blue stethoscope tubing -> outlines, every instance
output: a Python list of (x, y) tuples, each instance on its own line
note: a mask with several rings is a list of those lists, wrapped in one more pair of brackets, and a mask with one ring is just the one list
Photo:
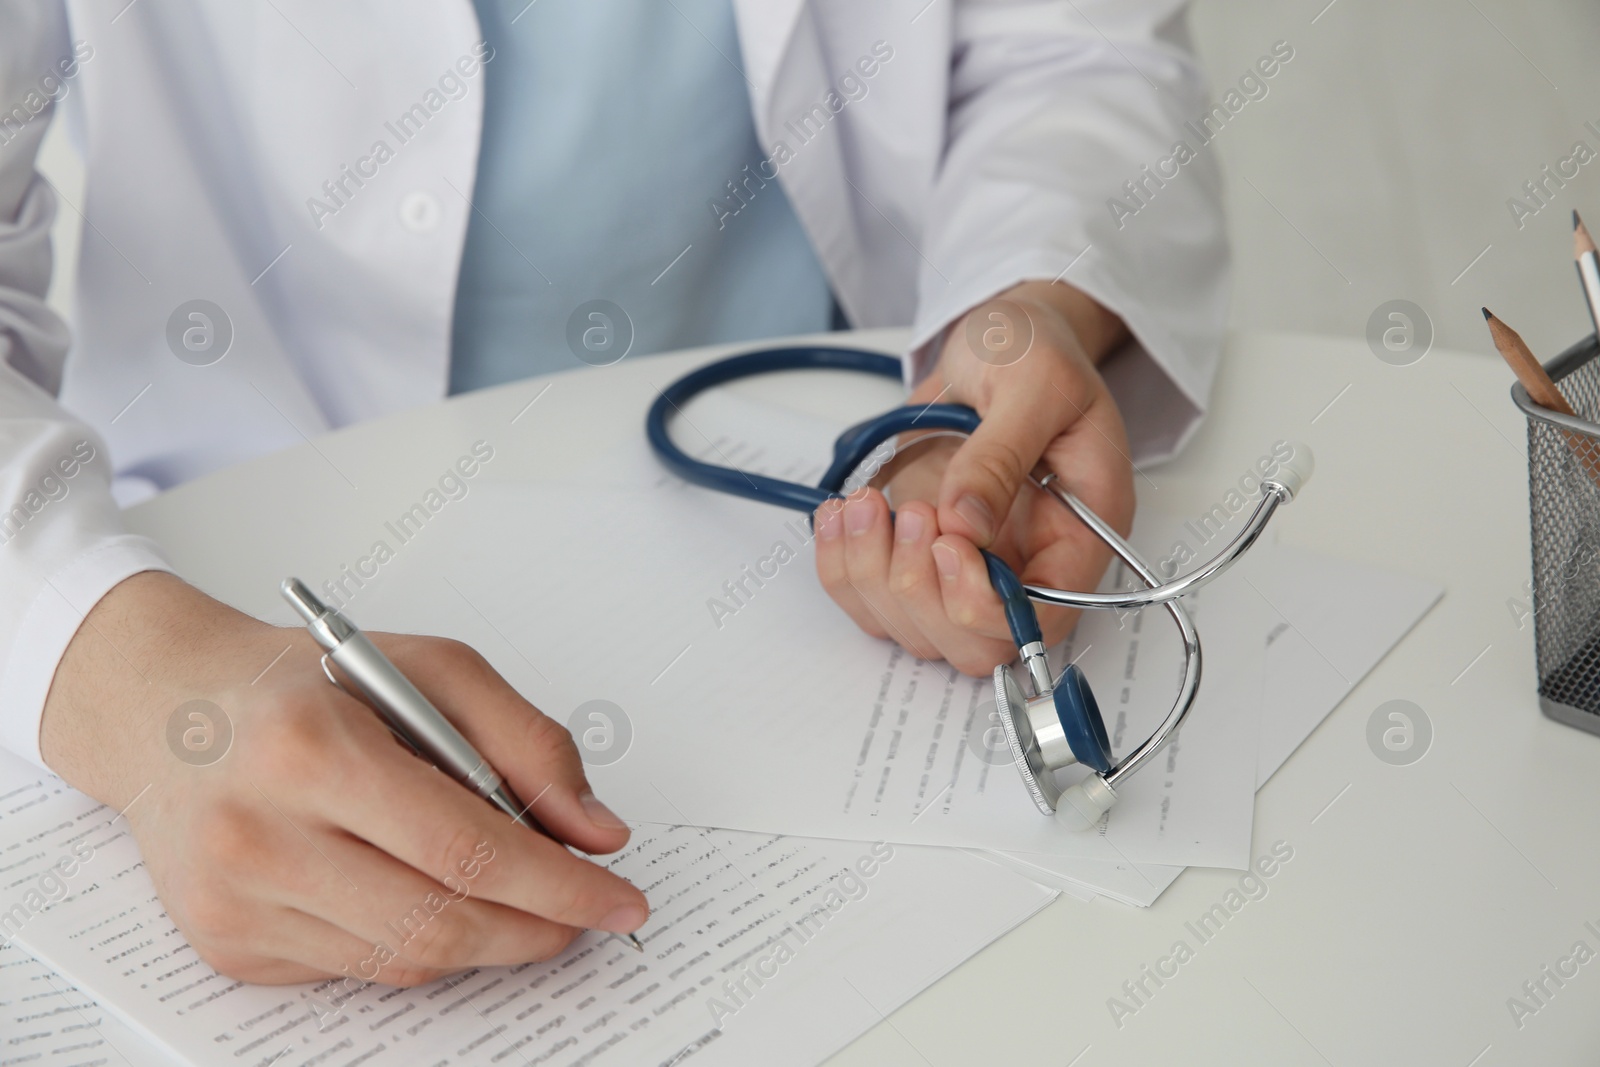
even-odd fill
[[(1116, 800), (1116, 785), (1150, 759), (1177, 731), (1193, 706), (1202, 671), (1199, 636), (1180, 598), (1220, 575), (1255, 543), (1278, 506), (1291, 500), (1313, 471), (1309, 448), (1296, 444), (1279, 477), (1262, 477), (1262, 498), (1238, 534), (1211, 560), (1182, 577), (1164, 582), (1116, 531), (1049, 473), (1033, 475), (1034, 484), (1056, 498), (1100, 537), (1147, 588), (1125, 592), (1087, 593), (1023, 584), (1010, 566), (987, 550), (983, 554), (992, 584), (1000, 598), (1033, 694), (1025, 695), (1008, 663), (993, 672), (997, 714), (1023, 781), (1039, 809), (1076, 830), (1092, 827)], [(866, 350), (828, 346), (797, 346), (762, 350), (713, 361), (663, 388), (647, 413), (646, 432), (651, 447), (664, 466), (688, 482), (725, 493), (812, 514), (827, 500), (842, 498), (846, 482), (881, 444), (911, 429), (970, 435), (981, 422), (973, 408), (948, 404), (897, 408), (846, 429), (836, 440), (832, 462), (815, 488), (695, 459), (675, 445), (668, 430), (670, 419), (701, 392), (740, 379), (783, 371), (829, 369), (853, 371), (900, 379), (901, 360)], [(1148, 738), (1120, 760), (1113, 759), (1102, 717), (1082, 671), (1073, 663), (1052, 680), (1033, 601), (1079, 608), (1135, 609), (1160, 603), (1170, 614), (1182, 635), (1186, 663), (1177, 698), (1165, 719)], [(1093, 773), (1064, 790), (1054, 779), (1054, 770), (1080, 762)]]

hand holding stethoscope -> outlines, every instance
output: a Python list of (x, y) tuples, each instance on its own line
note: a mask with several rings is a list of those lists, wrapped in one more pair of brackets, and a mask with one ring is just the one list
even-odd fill
[[(1066, 487), (1064, 473), (1038, 468), (1029, 477), (1127, 565), (1148, 587), (1142, 590), (1100, 594), (1023, 584), (1010, 566), (993, 553), (982, 553), (989, 581), (1002, 602), (1010, 635), (1029, 682), (1026, 693), (1009, 663), (994, 669), (995, 697), (1001, 722), (1025, 786), (1039, 808), (1075, 830), (1094, 826), (1116, 800), (1116, 786), (1146, 763), (1177, 732), (1193, 705), (1202, 673), (1199, 636), (1180, 599), (1221, 574), (1256, 541), (1277, 507), (1292, 500), (1312, 472), (1311, 452), (1300, 444), (1275, 471), (1261, 480), (1262, 497), (1239, 534), (1211, 560), (1165, 583), (1103, 518)], [(898, 408), (846, 430), (836, 442), (833, 461), (815, 488), (695, 460), (679, 449), (668, 434), (667, 421), (699, 392), (739, 378), (780, 371), (816, 368), (846, 369), (899, 377), (898, 360), (859, 350), (815, 347), (761, 351), (714, 362), (670, 384), (652, 406), (646, 422), (650, 443), (663, 463), (688, 481), (747, 498), (810, 512), (838, 496), (878, 447), (909, 431), (950, 431), (971, 436), (981, 428), (973, 409), (943, 404)], [(1171, 710), (1150, 737), (1119, 759), (1113, 756), (1099, 709), (1082, 671), (1069, 664), (1057, 679), (1050, 671), (1034, 602), (1073, 608), (1132, 609), (1161, 604), (1181, 631), (1185, 652), (1184, 673)], [(1092, 769), (1092, 773), (1063, 789), (1055, 773), (1077, 763)]]
[[(957, 457), (952, 454), (962, 433), (938, 430), (898, 442), (895, 458), (873, 481), (821, 506), (815, 514), (815, 566), (822, 585), (864, 631), (896, 641), (916, 658), (945, 661), (966, 674), (980, 674), (1014, 654), (1007, 622), (992, 588), (983, 554), (985, 549), (1008, 561), (1023, 579), (1070, 587), (1087, 587), (1103, 573), (1111, 554), (1109, 547), (1045, 494), (1029, 487), (1026, 474), (998, 533), (985, 544), (950, 529), (943, 522), (952, 508), (938, 506), (940, 486), (952, 480), (945, 473)], [(1097, 510), (1118, 528), (1126, 530), (1133, 497), (1131, 485), (1096, 493)], [(1047, 644), (1065, 638), (1078, 612), (1046, 605), (1038, 613)], [(1041, 462), (1053, 468), (1051, 454)], [(1106, 477), (1119, 474), (1114, 465)]]
[[(1078, 337), (1092, 328), (1006, 298), (985, 304), (968, 315), (968, 329), (958, 324), (942, 344), (943, 354), (904, 402), (908, 407), (960, 403), (985, 414), (972, 438), (948, 429), (916, 437), (920, 422), (898, 442), (899, 453), (872, 481), (884, 491), (864, 490), (818, 509), (815, 560), (819, 578), (833, 599), (867, 632), (894, 640), (920, 658), (945, 660), (966, 673), (981, 674), (1014, 654), (1006, 619), (991, 587), (981, 549), (1000, 555), (1027, 579), (1070, 588), (1092, 588), (1111, 558), (1108, 547), (1045, 494), (1029, 489), (1028, 476), (1035, 462), (1070, 474), (1077, 494), (1119, 530), (1127, 530), (1134, 507), (1134, 475), (1119, 409)], [(1038, 615), (1048, 644), (1064, 638), (1078, 612), (1043, 606)]]

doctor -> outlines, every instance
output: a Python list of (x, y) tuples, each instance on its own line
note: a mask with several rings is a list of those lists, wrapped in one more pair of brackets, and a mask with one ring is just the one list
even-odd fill
[[(373, 714), (323, 681), (307, 635), (252, 620), (182, 582), (151, 542), (122, 531), (117, 505), (334, 428), (500, 381), (579, 366), (587, 324), (626, 331), (631, 354), (851, 326), (908, 325), (911, 399), (973, 404), (986, 420), (971, 442), (913, 463), (895, 476), (896, 524), (876, 491), (818, 513), (817, 566), (825, 587), (862, 629), (976, 672), (1011, 654), (977, 550), (995, 546), (1032, 581), (1090, 586), (1107, 561), (1074, 524), (1020, 490), (1040, 457), (1120, 529), (1132, 519), (1131, 462), (1171, 454), (1199, 421), (1220, 344), (1226, 270), (1216, 173), (1203, 148), (1174, 163), (1183, 120), (1202, 111), (1203, 84), (1183, 44), (1180, 0), (540, 0), (145, 0), (115, 5), (0, 0), (0, 743), (127, 814), (166, 908), (205, 959), (231, 976), (274, 983), (340, 973), (405, 985), (471, 966), (518, 962), (558, 952), (582, 927), (631, 932), (648, 918), (642, 894), (604, 869), (520, 828), (394, 746)], [(589, 854), (616, 851), (629, 832), (589, 790), (570, 738), (464, 645), (439, 639), (377, 635), (380, 645), (498, 766), (556, 838)], [(72, 333), (47, 308), (51, 223), (61, 199), (33, 162), (53, 111), (81, 144), (89, 176)], [(193, 768), (165, 746), (168, 716), (192, 698), (225, 708), (235, 739), (222, 764)], [(417, 940), (375, 957), (387, 929), (470, 863), (471, 896), (441, 911)]]

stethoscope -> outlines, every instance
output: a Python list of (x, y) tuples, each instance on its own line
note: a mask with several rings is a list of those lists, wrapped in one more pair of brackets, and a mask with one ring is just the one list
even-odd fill
[[(1201, 676), (1201, 646), (1193, 621), (1180, 599), (1222, 574), (1254, 544), (1279, 506), (1292, 500), (1312, 474), (1313, 460), (1308, 447), (1294, 443), (1291, 456), (1261, 481), (1262, 497), (1242, 529), (1214, 558), (1187, 574), (1164, 582), (1121, 536), (1047, 471), (1031, 474), (1033, 484), (1059, 501), (1103, 541), (1147, 587), (1129, 592), (1087, 593), (1023, 584), (1009, 565), (988, 551), (983, 553), (991, 583), (1002, 601), (1011, 634), (1028, 677), (1030, 693), (1025, 694), (1009, 663), (994, 669), (994, 694), (999, 721), (1027, 790), (1041, 811), (1073, 829), (1089, 829), (1115, 803), (1118, 787), (1176, 735), (1194, 704)], [(650, 445), (663, 464), (688, 482), (730, 494), (810, 513), (828, 500), (844, 497), (844, 488), (868, 459), (881, 463), (880, 446), (906, 431), (934, 431), (918, 437), (971, 435), (981, 420), (971, 407), (947, 404), (897, 408), (845, 430), (836, 440), (831, 464), (816, 488), (697, 460), (683, 452), (668, 435), (668, 420), (699, 393), (734, 380), (776, 372), (807, 369), (851, 370), (900, 379), (901, 360), (878, 353), (834, 347), (796, 347), (758, 351), (719, 360), (685, 375), (662, 391), (647, 413), (646, 428)], [(1120, 760), (1114, 760), (1103, 719), (1083, 671), (1070, 663), (1054, 683), (1033, 602), (1087, 609), (1135, 609), (1162, 604), (1182, 635), (1185, 669), (1173, 707), (1151, 735)], [(1064, 789), (1056, 782), (1055, 772), (1078, 763), (1093, 773)]]

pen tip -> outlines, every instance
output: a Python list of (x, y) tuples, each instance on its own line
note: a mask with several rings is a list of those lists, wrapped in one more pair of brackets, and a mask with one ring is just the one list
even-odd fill
[(627, 937), (629, 942), (635, 949), (641, 953), (645, 952), (642, 944), (636, 936), (630, 933)]

